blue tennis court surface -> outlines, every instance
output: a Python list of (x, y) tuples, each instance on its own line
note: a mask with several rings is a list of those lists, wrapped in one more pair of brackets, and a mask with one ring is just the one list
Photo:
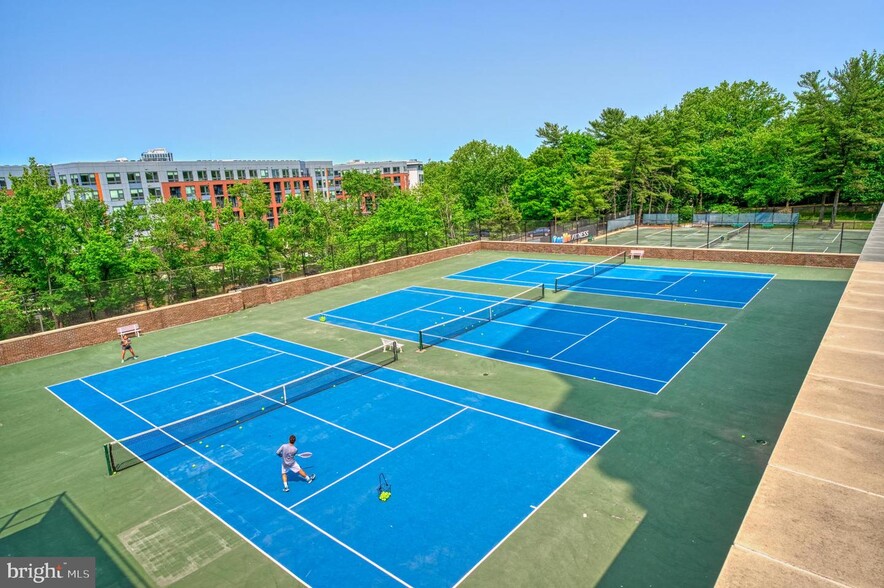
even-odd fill
[[(774, 278), (774, 274), (631, 265), (627, 264), (613, 267), (566, 290), (570, 291), (650, 299), (735, 308), (743, 308)], [(528, 286), (543, 283), (552, 292), (556, 278), (592, 266), (593, 262), (577, 262), (554, 260), (515, 258), (507, 258), (446, 277), (450, 279)]]
[[(436, 343), (440, 347), (655, 394), (662, 390), (725, 325), (716, 323), (539, 301), (532, 303), (514, 299), (512, 312), (496, 320), (475, 326), (453, 338)], [(324, 318), (325, 323), (417, 342), (420, 331), (477, 312), (482, 316), (481, 309), (506, 299), (495, 296), (413, 286), (309, 317), (312, 321)]]
[[(395, 363), (353, 378), (344, 372), (341, 384), (218, 431), (151, 459), (149, 465), (299, 580), (311, 586), (452, 586), (460, 581), (618, 433), (613, 429), (391, 370)], [(212, 422), (201, 412), (239, 400), (250, 402), (264, 391), (335, 365), (344, 357), (256, 333), (245, 335), (49, 387), (52, 393), (114, 439), (122, 439), (186, 417)], [(312, 485), (290, 479), (290, 493), (282, 493), (280, 462), (274, 451), (294, 432), (299, 450), (313, 452), (313, 457), (299, 460), (306, 471), (317, 475)], [(392, 487), (392, 497), (384, 503), (377, 498), (378, 476), (383, 472)], [(175, 428), (165, 426), (158, 436), (170, 436)], [(543, 464), (542, 472), (533, 469), (529, 464)]]

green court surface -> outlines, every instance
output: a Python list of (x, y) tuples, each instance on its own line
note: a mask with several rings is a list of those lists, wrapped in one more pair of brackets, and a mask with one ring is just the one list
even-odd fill
[(843, 228), (839, 225), (832, 229), (799, 225), (793, 233), (792, 227), (752, 225), (748, 230), (738, 230), (734, 226), (690, 227), (644, 227), (623, 229), (599, 238), (596, 242), (612, 245), (628, 245), (691, 248), (706, 247), (707, 241), (712, 243), (711, 248), (767, 251), (782, 251), (860, 254), (871, 231), (861, 229)]
[[(619, 435), (520, 526), (463, 581), (462, 586), (710, 586), (714, 584), (808, 368), (850, 275), (850, 270), (678, 262), (677, 266), (775, 273), (776, 277), (744, 310), (569, 292), (548, 293), (546, 301), (727, 323), (713, 341), (657, 396), (438, 348), (421, 353), (409, 342), (395, 368), (619, 429)], [(46, 391), (44, 386), (119, 367), (119, 344), (113, 342), (0, 368), (0, 438), (3, 442), (0, 498), (0, 554), (7, 556), (96, 556), (99, 585), (252, 586), (291, 585), (297, 581), (144, 465), (107, 477), (102, 447), (106, 436)], [(259, 332), (350, 356), (378, 345), (378, 337), (303, 318), (409, 285), (508, 295), (517, 290), (507, 286), (446, 280), (441, 277), (514, 255), (509, 252), (484, 251), (189, 325), (146, 334), (132, 341), (140, 361), (248, 332)], [(544, 464), (524, 456), (524, 484), (544, 475)], [(640, 264), (674, 266), (676, 262), (644, 259)], [(587, 256), (560, 256), (564, 259), (587, 261)]]

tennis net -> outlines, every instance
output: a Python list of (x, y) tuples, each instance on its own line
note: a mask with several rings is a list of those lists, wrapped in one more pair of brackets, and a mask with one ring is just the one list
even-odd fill
[(698, 248), (712, 248), (732, 239), (750, 230), (750, 224), (747, 223), (718, 237), (710, 241), (706, 244)]
[(487, 323), (531, 304), (543, 298), (545, 293), (545, 288), (543, 284), (539, 284), (515, 295), (473, 312), (432, 326), (419, 331), (419, 349), (422, 350), (446, 340), (454, 338)]
[(398, 346), (394, 345), (392, 350), (388, 347), (380, 346), (361, 354), (267, 390), (131, 436), (104, 445), (108, 473), (112, 474), (165, 454), (201, 439), (245, 422), (300, 400), (367, 374), (398, 359)]
[(570, 288), (589, 279), (608, 271), (625, 263), (627, 253), (624, 251), (594, 264), (556, 278), (554, 285), (554, 292), (558, 292), (565, 289)]

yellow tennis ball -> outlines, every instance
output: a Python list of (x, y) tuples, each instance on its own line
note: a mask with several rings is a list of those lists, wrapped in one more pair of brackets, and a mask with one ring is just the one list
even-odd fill
[(324, 315), (319, 318), (320, 323), (321, 322), (325, 322), (326, 321), (326, 317)]

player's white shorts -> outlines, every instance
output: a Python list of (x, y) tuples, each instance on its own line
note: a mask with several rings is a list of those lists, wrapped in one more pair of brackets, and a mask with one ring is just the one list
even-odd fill
[(296, 474), (301, 471), (301, 469), (298, 463), (294, 462), (295, 463), (291, 466), (282, 465), (282, 474), (287, 474), (285, 473), (291, 472)]

